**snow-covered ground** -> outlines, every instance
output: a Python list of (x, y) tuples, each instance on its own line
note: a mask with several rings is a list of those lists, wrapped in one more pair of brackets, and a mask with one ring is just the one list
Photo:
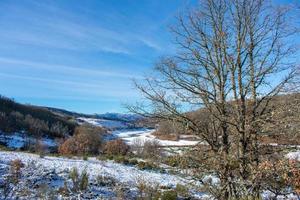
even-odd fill
[(300, 150), (292, 152), (291, 152), (286, 155), (286, 159), (287, 158), (291, 160), (296, 160), (300, 161)]
[[(28, 142), (34, 144), (36, 141), (36, 139), (27, 135), (26, 133), (15, 133), (7, 134), (0, 132), (0, 142), (10, 148), (17, 149), (23, 148), (27, 141)], [(54, 147), (58, 145), (54, 139), (47, 138), (43, 138), (40, 140), (45, 146), (50, 147)]]
[(142, 141), (142, 142), (150, 140), (154, 140), (158, 141), (161, 146), (184, 146), (195, 145), (200, 141), (195, 141), (185, 140), (181, 139), (177, 141), (166, 140), (162, 140), (158, 139), (152, 134), (154, 131), (153, 129), (141, 129), (137, 130), (116, 130), (112, 132), (112, 136), (113, 136), (116, 138), (120, 138), (122, 139), (130, 145), (135, 141), (138, 140)]
[(174, 186), (178, 183), (183, 184), (190, 182), (186, 179), (180, 178), (179, 176), (171, 175), (166, 173), (162, 173), (151, 171), (143, 171), (136, 168), (136, 167), (115, 163), (112, 161), (101, 161), (94, 158), (90, 158), (86, 161), (79, 159), (72, 159), (60, 157), (48, 157), (41, 158), (37, 155), (28, 153), (18, 152), (12, 152), (0, 151), (0, 164), (9, 164), (12, 160), (16, 159), (20, 159), (24, 163), (29, 163), (33, 161), (38, 165), (43, 168), (48, 169), (59, 171), (69, 170), (75, 167), (80, 171), (86, 169), (92, 179), (97, 177), (95, 176), (104, 174), (109, 175), (115, 177), (118, 181), (129, 184), (134, 184), (137, 178), (142, 177), (146, 179), (157, 183), (158, 184), (166, 186)]
[[(86, 161), (78, 159), (71, 159), (59, 157), (48, 157), (41, 158), (37, 155), (28, 153), (0, 151), (0, 183), (4, 181), (5, 174), (8, 172), (8, 167), (11, 161), (19, 158), (25, 165), (22, 172), (22, 179), (19, 187), (28, 187), (32, 196), (22, 199), (34, 199), (36, 198), (35, 194), (37, 189), (43, 184), (58, 190), (58, 188), (63, 187), (66, 180), (70, 181), (68, 177), (69, 171), (73, 168), (77, 168), (80, 173), (84, 170), (88, 171), (89, 177), (90, 189), (88, 193), (94, 195), (92, 199), (104, 198), (105, 199), (111, 199), (114, 188), (103, 188), (97, 185), (97, 176), (113, 177), (119, 184), (126, 185), (128, 189), (133, 191), (133, 192), (137, 190), (136, 186), (139, 181), (144, 180), (151, 184), (169, 187), (170, 188), (174, 188), (178, 184), (186, 185), (192, 182), (188, 177), (182, 178), (178, 176), (165, 173), (161, 173), (153, 171), (144, 171), (140, 170), (135, 167), (126, 165), (118, 164), (111, 161), (101, 161), (94, 158), (90, 158)], [(18, 187), (13, 195), (19, 194)], [(0, 194), (0, 200), (1, 198), (1, 192)]]

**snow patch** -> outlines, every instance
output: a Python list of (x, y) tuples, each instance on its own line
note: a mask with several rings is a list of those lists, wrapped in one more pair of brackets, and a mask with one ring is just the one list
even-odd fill
[(291, 152), (287, 154), (286, 153), (286, 158), (293, 160), (295, 160), (300, 161), (300, 149), (299, 151)]

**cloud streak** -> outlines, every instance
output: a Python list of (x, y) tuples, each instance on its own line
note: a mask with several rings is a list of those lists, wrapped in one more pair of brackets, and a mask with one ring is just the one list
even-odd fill
[(107, 71), (103, 70), (89, 69), (86, 67), (80, 66), (82, 67), (77, 67), (64, 65), (54, 64), (49, 64), (37, 62), (7, 58), (3, 57), (0, 57), (0, 68), (6, 67), (5, 66), (5, 64), (12, 64), (16, 66), (17, 67), (29, 67), (37, 69), (41, 69), (59, 72), (66, 72), (70, 74), (78, 74), (83, 76), (86, 75), (91, 75), (96, 76), (122, 78), (129, 79), (133, 78), (138, 79), (142, 79), (143, 77), (139, 75), (132, 73), (125, 73), (121, 71)]

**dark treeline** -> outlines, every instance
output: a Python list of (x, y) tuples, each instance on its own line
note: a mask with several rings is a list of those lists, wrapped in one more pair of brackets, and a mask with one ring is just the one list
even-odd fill
[(3, 96), (0, 96), (0, 131), (8, 133), (20, 131), (25, 131), (32, 135), (32, 136), (39, 137), (46, 135), (52, 137), (64, 137), (67, 135), (72, 135), (77, 124), (71, 117), (64, 116), (60, 116), (53, 113), (45, 108), (29, 105), (25, 105), (18, 103), (13, 100)]

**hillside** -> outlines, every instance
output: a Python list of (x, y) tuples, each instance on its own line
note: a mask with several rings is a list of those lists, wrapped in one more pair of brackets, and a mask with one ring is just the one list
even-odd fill
[[(264, 143), (292, 144), (300, 144), (300, 92), (295, 94), (280, 95), (275, 97), (270, 101), (268, 110), (267, 111), (268, 113), (266, 122), (263, 126), (263, 131), (261, 134), (261, 141)], [(159, 129), (155, 134), (161, 138), (170, 138), (176, 135), (194, 134), (183, 127), (179, 124), (172, 122), (164, 121), (159, 122)], [(187, 113), (187, 115), (199, 123), (205, 122), (206, 118), (205, 110), (199, 108), (199, 110)]]
[(24, 131), (34, 136), (39, 136), (46, 135), (52, 137), (64, 137), (73, 133), (74, 129), (77, 125), (76, 121), (71, 117), (67, 115), (59, 115), (52, 112), (45, 108), (31, 105), (26, 105), (18, 103), (11, 99), (1, 96), (0, 97), (0, 131), (7, 133), (15, 132)]

